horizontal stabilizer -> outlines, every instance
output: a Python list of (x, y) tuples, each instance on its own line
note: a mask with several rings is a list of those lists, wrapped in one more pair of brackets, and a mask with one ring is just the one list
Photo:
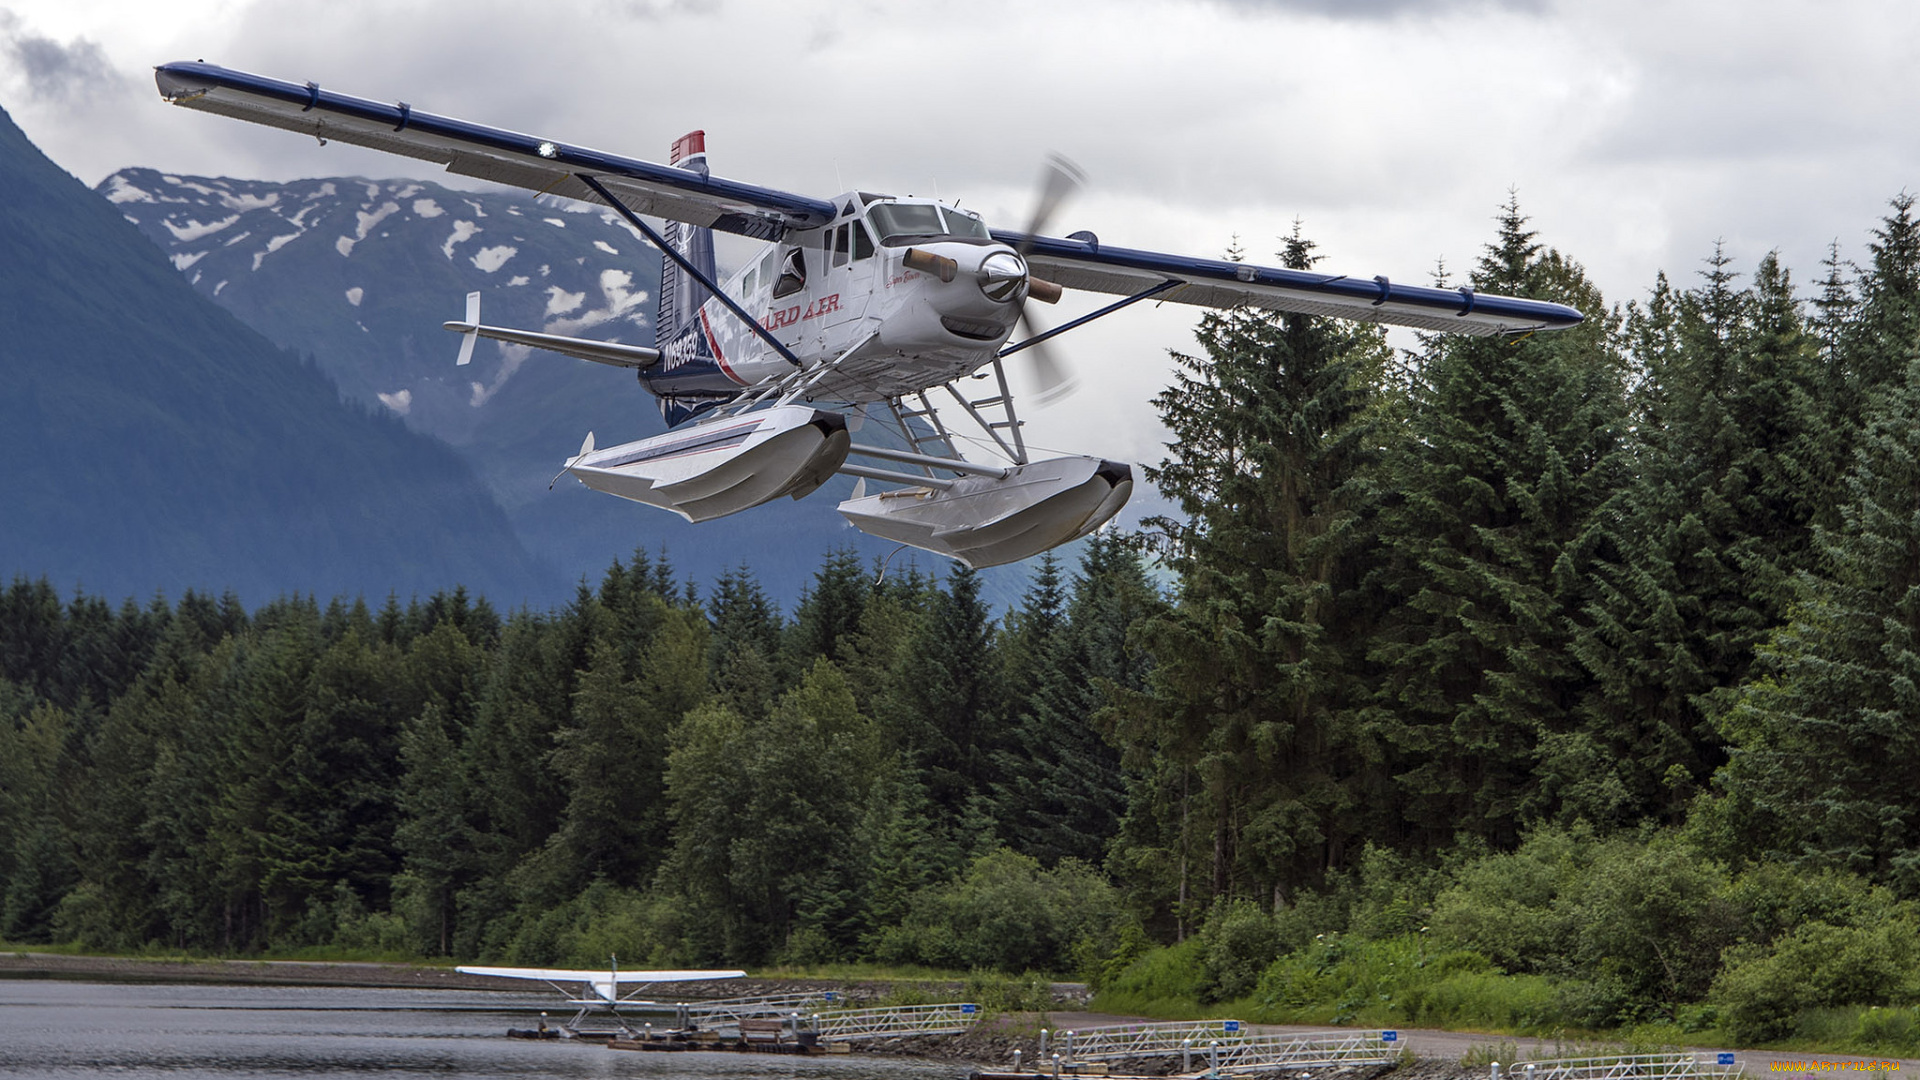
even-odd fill
[(545, 969), (502, 967), (479, 967), (459, 966), (456, 971), (465, 974), (556, 982), (625, 983), (645, 983), (699, 981), (741, 978), (747, 973), (740, 970), (636, 970), (611, 972), (607, 970)]
[(462, 347), (460, 364), (470, 361), (472, 340), (475, 336), (552, 351), (602, 364), (637, 369), (646, 369), (658, 363), (662, 354), (657, 349), (507, 328), (480, 325), (473, 321), (448, 321), (443, 326), (448, 330), (468, 335)]

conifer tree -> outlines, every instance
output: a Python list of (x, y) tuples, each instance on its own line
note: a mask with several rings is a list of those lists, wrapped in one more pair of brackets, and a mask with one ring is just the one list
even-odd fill
[(1515, 200), (1509, 200), (1499, 219), (1501, 231), (1472, 274), (1476, 290), (1568, 302), (1589, 316), (1582, 326), (1545, 336), (1439, 339), (1421, 359), (1405, 438), (1393, 442), (1386, 485), (1392, 494), (1379, 520), (1387, 555), (1372, 580), (1393, 606), (1374, 639), (1371, 659), (1382, 667), (1376, 722), (1389, 747), (1409, 844), (1436, 849), (1463, 832), (1511, 846), (1523, 821), (1554, 812), (1553, 794), (1535, 770), (1568, 772), (1584, 756), (1572, 714), (1586, 677), (1571, 650), (1574, 617), (1588, 601), (1585, 562), (1608, 543), (1606, 506), (1623, 482), (1624, 381), (1599, 296), (1577, 266), (1538, 244)]
[(1893, 886), (1905, 896), (1920, 895), (1920, 688), (1920, 362), (1910, 362), (1903, 383), (1888, 388), (1860, 437), (1845, 483), (1840, 529), (1819, 533), (1823, 566), (1802, 578), (1806, 597), (1761, 650), (1757, 677), (1743, 685), (1718, 720), (1733, 753), (1717, 778), (1724, 798), (1703, 808), (1700, 829), (1729, 854), (1753, 857), (1772, 853), (1805, 866), (1847, 869)]

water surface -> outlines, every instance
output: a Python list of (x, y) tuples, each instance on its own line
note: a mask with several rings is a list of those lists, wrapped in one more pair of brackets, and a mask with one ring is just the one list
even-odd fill
[(204, 1076), (232, 1080), (323, 1075), (345, 1077), (625, 1077), (643, 1080), (960, 1080), (962, 1067), (947, 1063), (855, 1056), (798, 1058), (710, 1052), (650, 1053), (615, 1051), (585, 1040), (538, 1042), (507, 1039), (507, 1027), (533, 1027), (542, 1008), (567, 1016), (553, 995), (441, 990), (80, 983), (44, 980), (0, 980), (0, 1077), (61, 1078), (108, 1076), (132, 1080)]

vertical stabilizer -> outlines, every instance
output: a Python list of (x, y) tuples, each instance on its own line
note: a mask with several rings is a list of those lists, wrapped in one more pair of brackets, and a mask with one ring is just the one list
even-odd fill
[[(671, 260), (663, 257), (660, 297), (660, 312), (656, 330), (657, 344), (663, 346), (693, 326), (700, 307), (710, 295), (703, 286)], [(711, 280), (717, 275), (711, 229), (668, 220), (663, 233), (666, 242)], [(705, 177), (709, 174), (704, 143), (704, 131), (696, 130), (677, 140), (671, 149), (670, 164)]]

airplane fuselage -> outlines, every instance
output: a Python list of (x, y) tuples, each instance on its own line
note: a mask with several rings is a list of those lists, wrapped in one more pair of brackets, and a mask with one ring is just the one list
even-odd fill
[[(724, 291), (807, 369), (834, 363), (809, 390), (809, 397), (854, 403), (878, 401), (934, 387), (971, 373), (990, 362), (1010, 335), (1027, 292), (1026, 267), (1012, 247), (993, 241), (978, 217), (928, 200), (900, 199), (851, 193), (836, 200), (841, 215), (824, 227), (791, 233), (720, 283)], [(690, 326), (659, 344), (661, 363), (640, 373), (640, 380), (654, 393), (669, 396), (726, 395), (794, 372), (795, 364), (747, 326), (718, 297), (707, 297)]]

